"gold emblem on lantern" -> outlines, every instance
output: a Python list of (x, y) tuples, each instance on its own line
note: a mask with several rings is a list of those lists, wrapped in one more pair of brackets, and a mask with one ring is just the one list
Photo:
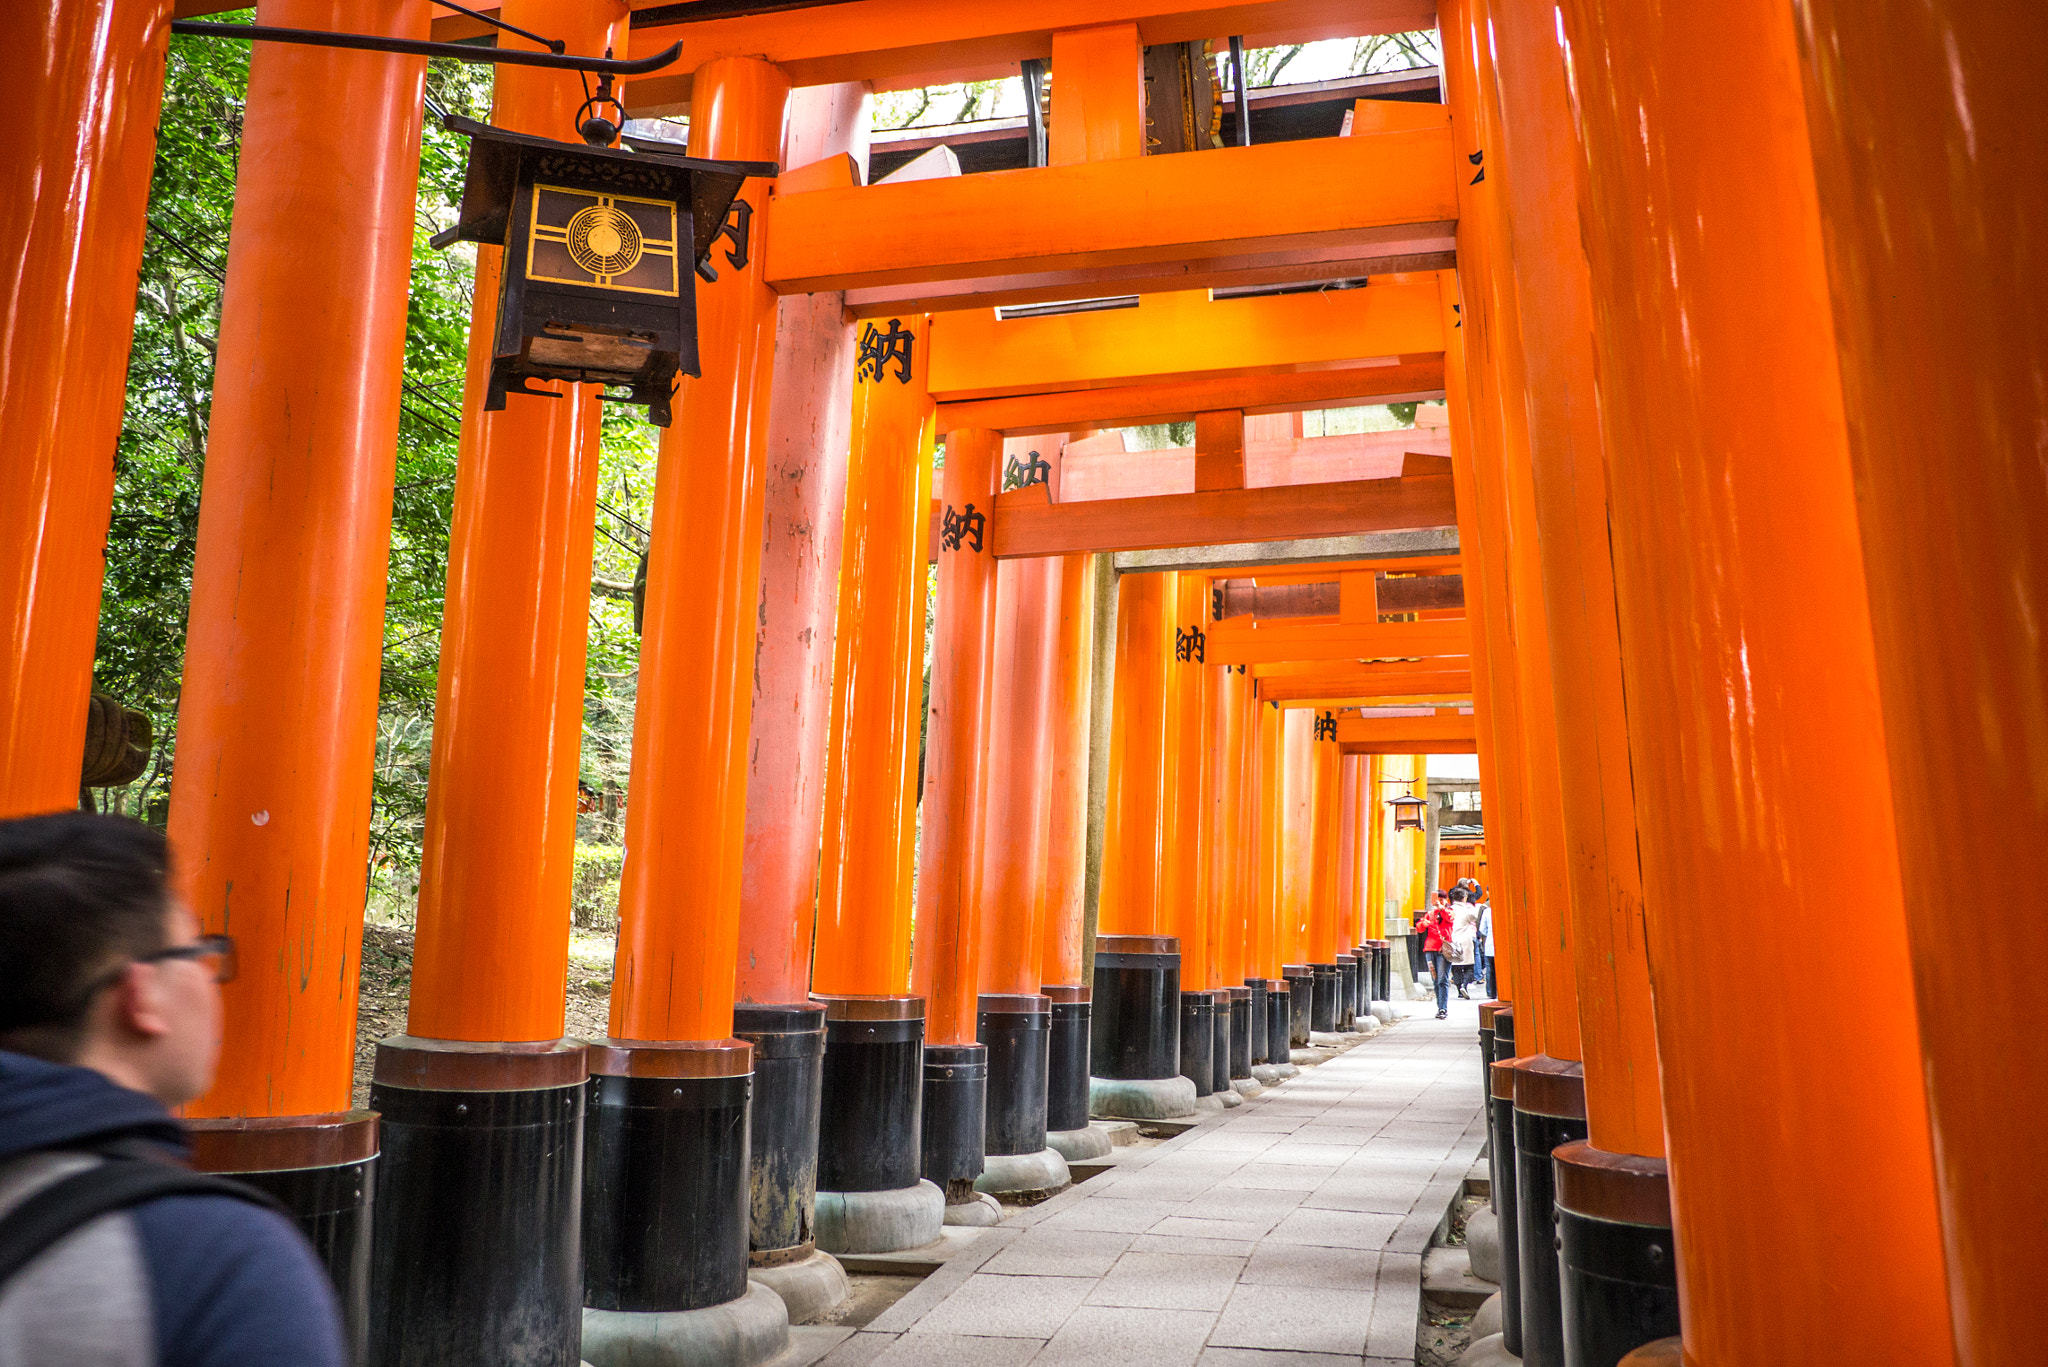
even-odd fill
[(530, 280), (674, 297), (679, 293), (676, 208), (672, 202), (535, 184), (526, 276)]

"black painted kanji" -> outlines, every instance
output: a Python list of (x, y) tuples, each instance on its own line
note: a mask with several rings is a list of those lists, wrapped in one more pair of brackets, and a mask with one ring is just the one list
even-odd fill
[(913, 378), (913, 362), (914, 335), (901, 327), (899, 319), (891, 318), (886, 334), (879, 330), (872, 321), (865, 324), (859, 339), (859, 350), (856, 373), (861, 380), (876, 381), (881, 380), (892, 362), (897, 366), (896, 379), (906, 384)]
[(942, 549), (957, 550), (965, 544), (973, 551), (979, 553), (984, 549), (985, 515), (970, 502), (963, 511), (956, 511), (949, 503), (943, 514), (941, 528)]

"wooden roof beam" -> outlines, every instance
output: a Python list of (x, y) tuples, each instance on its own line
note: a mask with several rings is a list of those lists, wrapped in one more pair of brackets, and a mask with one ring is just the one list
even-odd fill
[(1216, 623), (1208, 631), (1207, 657), (1210, 663), (1233, 664), (1284, 662), (1428, 659), (1470, 655), (1470, 633), (1467, 619), (1394, 623), (1286, 622), (1256, 625), (1244, 617)]

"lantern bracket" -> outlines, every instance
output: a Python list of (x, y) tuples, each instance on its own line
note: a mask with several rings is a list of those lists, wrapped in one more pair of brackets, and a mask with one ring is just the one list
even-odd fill
[(471, 44), (414, 40), (386, 36), (192, 20), (173, 20), (170, 30), (177, 35), (261, 41), (445, 58), (474, 63), (520, 65), (580, 72), (595, 75), (628, 76), (643, 75), (666, 68), (681, 56), (682, 44), (678, 42), (661, 52), (636, 61), (566, 55), (560, 40), (548, 40), (513, 30), (551, 47), (546, 53)]

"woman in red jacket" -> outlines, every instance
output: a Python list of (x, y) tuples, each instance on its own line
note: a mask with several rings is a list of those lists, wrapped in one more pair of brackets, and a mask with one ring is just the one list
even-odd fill
[(1453, 919), (1448, 906), (1446, 893), (1440, 889), (1435, 893), (1432, 904), (1416, 921), (1416, 928), (1424, 934), (1424, 950), (1432, 975), (1437, 1005), (1436, 1019), (1447, 1018), (1448, 993), (1450, 974), (1447, 951), (1453, 934)]

